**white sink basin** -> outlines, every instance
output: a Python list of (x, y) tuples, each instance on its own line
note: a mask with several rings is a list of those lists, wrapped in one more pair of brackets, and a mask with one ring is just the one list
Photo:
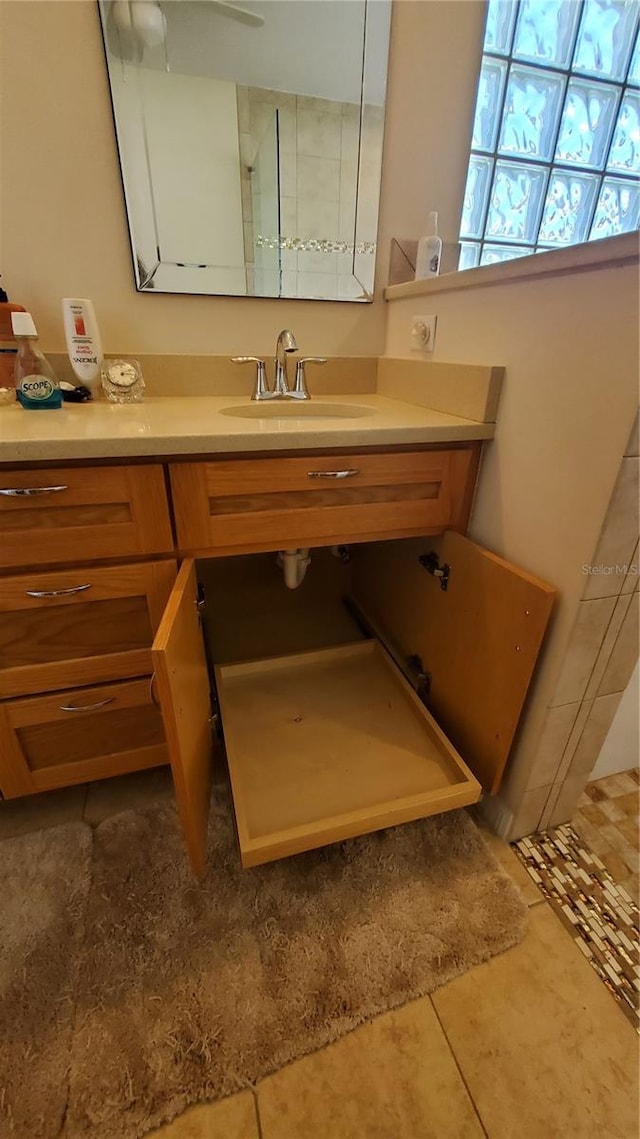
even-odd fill
[(312, 400), (306, 401), (293, 401), (279, 400), (249, 403), (224, 409), (219, 413), (232, 417), (251, 419), (299, 419), (303, 418), (318, 419), (348, 419), (364, 417), (375, 413), (373, 408), (359, 405), (326, 403)]

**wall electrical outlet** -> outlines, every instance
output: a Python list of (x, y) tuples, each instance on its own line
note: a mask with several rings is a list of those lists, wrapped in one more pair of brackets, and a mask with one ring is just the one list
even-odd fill
[(433, 352), (435, 345), (437, 315), (434, 314), (430, 315), (414, 315), (411, 319), (411, 350), (418, 352)]

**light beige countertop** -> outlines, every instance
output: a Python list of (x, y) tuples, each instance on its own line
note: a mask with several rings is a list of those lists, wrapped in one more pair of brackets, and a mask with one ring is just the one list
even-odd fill
[[(18, 405), (0, 406), (0, 463), (165, 456), (299, 450), (435, 443), (493, 438), (496, 424), (478, 422), (374, 394), (312, 398), (308, 404), (280, 403), (272, 402), (259, 405), (241, 397), (151, 397), (138, 404), (118, 405), (100, 401), (86, 405), (65, 404), (61, 410), (26, 411)], [(263, 418), (241, 418), (225, 414), (231, 408), (266, 409)], [(341, 418), (330, 413), (338, 404), (368, 410), (355, 418)], [(327, 416), (318, 417), (308, 413), (326, 404)]]

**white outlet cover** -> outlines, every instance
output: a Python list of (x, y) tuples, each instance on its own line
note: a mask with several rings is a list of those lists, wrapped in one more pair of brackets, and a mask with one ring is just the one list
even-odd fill
[(435, 345), (437, 318), (436, 314), (429, 315), (413, 315), (411, 319), (411, 350), (418, 352), (433, 352)]

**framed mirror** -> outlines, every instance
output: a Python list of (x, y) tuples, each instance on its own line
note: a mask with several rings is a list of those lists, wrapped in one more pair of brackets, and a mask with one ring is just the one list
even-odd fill
[(391, 0), (155, 0), (98, 0), (137, 286), (138, 291), (371, 302), (373, 298)]

